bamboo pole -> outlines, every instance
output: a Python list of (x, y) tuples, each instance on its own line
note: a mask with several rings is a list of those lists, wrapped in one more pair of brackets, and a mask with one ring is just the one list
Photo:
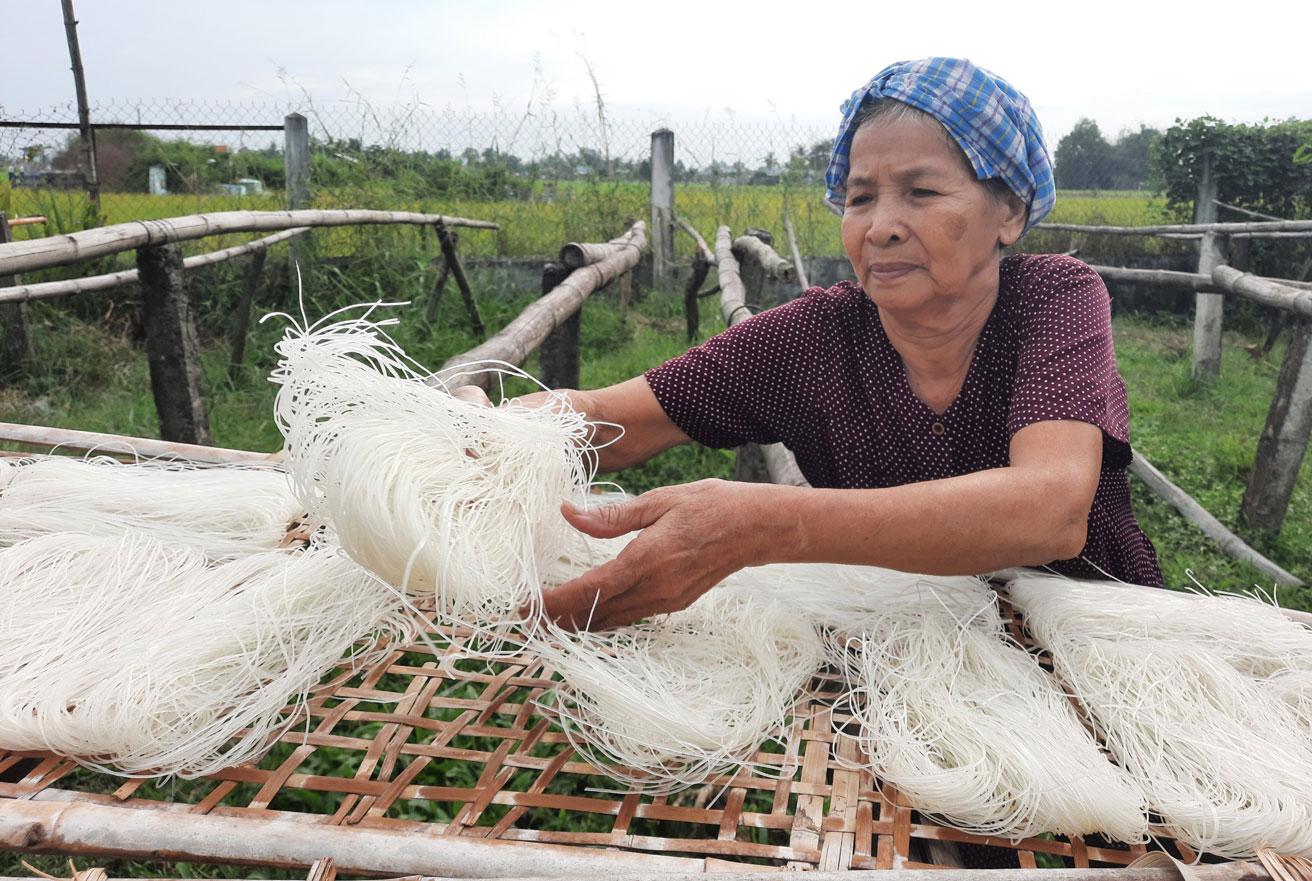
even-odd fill
[(633, 234), (632, 247), (627, 247), (596, 263), (576, 269), (553, 291), (530, 304), (513, 320), (487, 341), (467, 352), (448, 359), (428, 382), (452, 386), (475, 385), (488, 391), (495, 373), (479, 366), (481, 362), (498, 361), (519, 365), (539, 346), (552, 330), (572, 315), (593, 292), (635, 266), (646, 243), (645, 223), (638, 221), (633, 226), (639, 230)]
[(49, 450), (65, 450), (135, 456), (142, 458), (172, 458), (201, 464), (270, 463), (270, 454), (200, 445), (189, 444), (111, 434), (14, 423), (0, 422), (0, 441), (27, 445)]
[(745, 235), (733, 240), (733, 249), (757, 260), (768, 275), (782, 282), (790, 283), (796, 280), (797, 272), (792, 263), (782, 257), (769, 245), (755, 236)]
[(1264, 222), (1222, 222), (1195, 224), (1168, 224), (1132, 227), (1099, 225), (1087, 225), (1056, 223), (1038, 223), (1035, 228), (1043, 229), (1115, 235), (1158, 235), (1166, 233), (1186, 233), (1259, 234), (1277, 232), (1295, 232), (1312, 235), (1312, 220)]
[(249, 865), (305, 868), (324, 858), (332, 859), (339, 872), (396, 875), (431, 873), (444, 877), (545, 876), (605, 876), (704, 871), (705, 860), (559, 845), (492, 840), (451, 835), (415, 834), (412, 830), (360, 825), (348, 827), (302, 822), (114, 806), (99, 803), (0, 799), (0, 849), (117, 858), (156, 858)]
[(90, 124), (89, 105), (77, 31), (77, 25), (72, 0), (62, 0), (62, 8), (71, 67), (75, 83), (75, 91), (78, 107), (81, 148), (84, 154), (85, 182), (89, 198), (94, 208), (98, 223), (101, 210), (101, 203), (97, 170), (94, 132)]
[(277, 231), (300, 227), (322, 227), (387, 224), (433, 224), (440, 220), (448, 226), (499, 229), (496, 223), (449, 216), (408, 212), (354, 209), (319, 210), (309, 209), (290, 211), (236, 211), (199, 214), (167, 219), (136, 221), (67, 234), (0, 245), (0, 272), (8, 274), (63, 265), (145, 246), (185, 241), (224, 233)]
[[(1102, 266), (1090, 264), (1090, 267), (1106, 280), (1199, 290), (1222, 291), (1244, 296), (1244, 292), (1227, 290), (1216, 282), (1212, 276), (1194, 272)], [(1243, 274), (1248, 278), (1296, 289), (1308, 291), (1312, 291), (1312, 282), (1287, 279), (1277, 279)], [(1233, 273), (1239, 271), (1226, 268)]]
[[(139, 282), (139, 272), (134, 269), (109, 274), (59, 281), (17, 286), (0, 293), (0, 303), (15, 301), (19, 302), (101, 291)], [(271, 246), (303, 234), (310, 227), (296, 227), (233, 247), (186, 258), (183, 263), (184, 270), (216, 264), (242, 256), (266, 251)]]
[(693, 239), (696, 249), (695, 253), (699, 254), (709, 263), (714, 262), (714, 256), (711, 249), (698, 231), (683, 219), (676, 216), (675, 221), (679, 228), (681, 229)]
[[(1183, 881), (1181, 871), (1174, 867), (1143, 866), (1113, 868), (1007, 869), (951, 869), (945, 874), (945, 869), (883, 869), (864, 873), (879, 881)], [(647, 872), (622, 873), (614, 875), (614, 881), (779, 881), (780, 871), (771, 869), (659, 874)], [(1252, 862), (1189, 865), (1191, 877), (1197, 881), (1272, 881), (1271, 877), (1262, 867)], [(850, 871), (809, 870), (805, 872), (806, 881), (853, 881), (863, 873)], [(396, 881), (450, 881), (449, 877), (412, 875)], [(497, 877), (494, 881), (551, 881), (539, 876), (517, 878)], [(114, 878), (109, 881), (181, 881), (181, 879), (142, 879)], [(34, 881), (29, 877), (0, 877), (0, 881)], [(465, 881), (493, 881), (492, 877)], [(80, 878), (70, 881), (91, 881)]]
[[(737, 243), (731, 241), (731, 232), (729, 226), (720, 226), (717, 232), (715, 252), (718, 266), (721, 311), (727, 326), (731, 326), (752, 316), (745, 302), (745, 290), (741, 280), (737, 259), (733, 253), (733, 248)], [(759, 446), (771, 483), (801, 486), (808, 486), (792, 453), (780, 443)], [(754, 237), (745, 237), (758, 242)]]
[(685, 318), (688, 342), (692, 342), (699, 332), (700, 314), (698, 302), (701, 286), (705, 279), (714, 260), (713, 254), (698, 231), (684, 220), (676, 215), (674, 219), (676, 225), (692, 238), (695, 244), (692, 271), (685, 286), (684, 299)]
[(1238, 206), (1229, 204), (1222, 202), (1218, 199), (1212, 200), (1216, 206), (1220, 207), (1262, 220), (1277, 222), (1281, 222), (1286, 219), (1254, 211)]
[(800, 288), (804, 292), (810, 287), (797, 243), (793, 226), (789, 215), (785, 214), (784, 221), (785, 230), (789, 243)]
[(739, 320), (748, 317), (752, 314), (745, 301), (746, 293), (741, 277), (739, 263), (733, 252), (733, 243), (730, 228), (722, 225), (717, 232), (715, 252), (720, 291), (720, 307), (726, 326), (731, 327)]
[(561, 247), (557, 260), (572, 270), (598, 262), (612, 255), (621, 249), (632, 246), (634, 227), (630, 227), (625, 233), (604, 243), (567, 243)]
[(1255, 550), (1227, 528), (1190, 496), (1172, 482), (1137, 451), (1134, 451), (1130, 467), (1131, 471), (1159, 496), (1171, 504), (1186, 518), (1217, 543), (1223, 551), (1233, 558), (1249, 562), (1265, 575), (1287, 586), (1305, 586), (1304, 582)]
[(1229, 266), (1218, 266), (1213, 270), (1211, 277), (1216, 286), (1227, 292), (1243, 296), (1261, 303), (1307, 316), (1312, 316), (1312, 291), (1241, 272)]

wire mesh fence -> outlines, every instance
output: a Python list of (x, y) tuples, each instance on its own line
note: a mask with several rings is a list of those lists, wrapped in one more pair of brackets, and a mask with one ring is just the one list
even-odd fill
[[(473, 256), (541, 256), (553, 254), (565, 240), (608, 240), (634, 219), (649, 217), (652, 123), (608, 118), (603, 108), (481, 113), (402, 106), (382, 110), (362, 101), (295, 105), (169, 101), (102, 103), (91, 108), (100, 203), (98, 211), (88, 195), (88, 175), (73, 104), (24, 110), (0, 107), (0, 163), (9, 171), (9, 215), (45, 215), (48, 223), (18, 230), (18, 237), (67, 232), (96, 225), (212, 211), (286, 208), (282, 123), (287, 112), (301, 112), (308, 120), (311, 143), (311, 205), (320, 208), (382, 208), (452, 214), (497, 221), (501, 231), (466, 238), (460, 249)], [(727, 116), (671, 126), (675, 133), (675, 211), (709, 239), (718, 225), (765, 228), (781, 236), (785, 217), (791, 219), (803, 255), (842, 255), (838, 219), (823, 205), (823, 177), (833, 133), (822, 126), (742, 124)], [(1134, 225), (1159, 222), (1168, 216), (1163, 201), (1152, 189), (1147, 160), (1090, 148), (1077, 156), (1082, 165), (1062, 177), (1080, 186), (1060, 192), (1053, 221)], [(390, 246), (405, 232), (342, 229), (318, 236), (319, 251), (341, 255)], [(1034, 236), (1030, 247), (1065, 250), (1070, 236)], [(678, 250), (691, 255), (691, 243), (679, 236)]]

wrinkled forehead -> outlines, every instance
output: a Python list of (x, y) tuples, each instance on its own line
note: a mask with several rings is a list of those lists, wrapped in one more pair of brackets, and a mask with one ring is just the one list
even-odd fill
[(892, 108), (857, 120), (852, 136), (850, 156), (849, 185), (855, 185), (871, 163), (886, 164), (890, 170), (904, 178), (917, 171), (922, 177), (932, 172), (942, 175), (945, 165), (963, 173), (971, 180), (977, 180), (976, 171), (965, 153), (944, 125), (933, 115), (897, 101), (885, 99), (878, 104)]

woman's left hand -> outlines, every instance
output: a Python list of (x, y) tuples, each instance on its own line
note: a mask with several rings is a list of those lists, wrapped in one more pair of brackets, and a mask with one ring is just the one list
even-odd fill
[(567, 503), (561, 506), (563, 515), (576, 529), (598, 538), (612, 538), (640, 529), (645, 530), (613, 560), (543, 594), (544, 613), (564, 628), (598, 630), (622, 626), (653, 615), (682, 610), (735, 570), (764, 562), (759, 550), (767, 533), (760, 503), (760, 485), (710, 479), (653, 490), (627, 502), (581, 510)]

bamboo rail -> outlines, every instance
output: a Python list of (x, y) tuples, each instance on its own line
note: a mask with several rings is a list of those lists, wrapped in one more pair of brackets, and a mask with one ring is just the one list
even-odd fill
[[(1181, 881), (1184, 877), (1178, 868), (1158, 866), (1134, 866), (1120, 868), (1000, 869), (951, 869), (900, 869), (843, 871), (823, 870), (805, 871), (806, 881), (851, 881), (864, 875), (877, 881), (1011, 881)], [(616, 874), (613, 881), (780, 881), (780, 872), (776, 870), (656, 873), (645, 872)], [(1201, 881), (1272, 881), (1272, 876), (1254, 862), (1189, 865), (1191, 878)], [(450, 881), (449, 877), (416, 874), (396, 881)], [(113, 878), (106, 876), (101, 881), (181, 881), (181, 879), (147, 879)], [(495, 881), (550, 881), (541, 877), (524, 876), (518, 878), (500, 877)], [(34, 881), (31, 877), (0, 877), (0, 881)], [(69, 881), (93, 881), (85, 871)], [(490, 877), (466, 881), (494, 881)], [(306, 881), (316, 881), (311, 875)]]
[[(139, 281), (139, 271), (134, 269), (107, 274), (74, 279), (14, 286), (0, 291), (0, 302), (22, 302), (111, 289)], [(216, 264), (241, 256), (258, 252), (307, 232), (311, 227), (295, 227), (233, 247), (187, 258), (182, 262), (185, 270)]]
[(796, 280), (797, 271), (791, 262), (779, 255), (771, 246), (754, 236), (740, 236), (732, 242), (733, 250), (749, 255), (758, 261), (768, 275), (780, 281), (790, 283)]
[[(745, 289), (741, 280), (737, 259), (732, 252), (737, 243), (732, 241), (729, 226), (720, 226), (717, 232), (715, 253), (717, 261), (720, 284), (720, 299), (721, 311), (726, 323), (730, 327), (752, 316), (745, 302)], [(782, 444), (769, 444), (759, 446), (771, 483), (798, 486), (808, 485), (792, 453)], [(738, 241), (746, 239), (760, 243), (753, 237), (742, 237)]]
[(1216, 286), (1230, 293), (1237, 294), (1264, 304), (1291, 311), (1307, 316), (1312, 316), (1312, 290), (1307, 290), (1241, 272), (1231, 267), (1222, 265), (1213, 270), (1212, 279)]
[(530, 844), (450, 835), (417, 835), (407, 831), (286, 821), (270, 821), (233, 816), (111, 806), (92, 802), (61, 802), (6, 799), (0, 807), (0, 849), (107, 857), (138, 857), (145, 852), (161, 858), (282, 867), (308, 867), (322, 858), (331, 858), (340, 872), (403, 875), (435, 872), (444, 877), (547, 876), (616, 876), (646, 873), (700, 872), (704, 860), (537, 843)]
[(721, 313), (727, 327), (731, 327), (740, 319), (740, 312), (744, 319), (752, 314), (745, 301), (746, 293), (741, 277), (738, 261), (732, 250), (734, 244), (729, 226), (720, 226), (717, 231), (715, 251), (719, 281)]
[(38, 224), (44, 224), (49, 221), (45, 215), (34, 215), (15, 218), (8, 221), (10, 227)]
[(631, 245), (636, 224), (623, 234), (604, 243), (567, 243), (561, 247), (558, 257), (559, 262), (571, 269), (575, 269), (596, 263)]
[(137, 248), (196, 239), (223, 233), (280, 231), (302, 226), (311, 227), (388, 224), (433, 224), (440, 220), (448, 226), (496, 229), (500, 226), (491, 222), (433, 214), (376, 210), (342, 209), (338, 210), (240, 211), (199, 214), (169, 219), (136, 221), (67, 234), (0, 245), (0, 274), (10, 274), (58, 266)]
[(1217, 206), (1262, 220), (1280, 222), (1286, 219), (1258, 212), (1238, 206), (1225, 203), (1217, 199), (1213, 199), (1213, 203)]
[(793, 226), (790, 217), (786, 214), (784, 218), (784, 225), (799, 283), (801, 289), (804, 293), (810, 286), (806, 273), (805, 268), (797, 243)]
[(1205, 233), (1210, 232), (1224, 234), (1256, 234), (1280, 232), (1294, 232), (1312, 236), (1312, 220), (1257, 222), (1225, 222), (1194, 224), (1169, 224), (1133, 227), (1052, 223), (1038, 223), (1035, 228), (1053, 230), (1116, 235), (1145, 235)]
[(1158, 495), (1171, 504), (1186, 518), (1217, 543), (1224, 552), (1233, 557), (1250, 563), (1265, 575), (1289, 586), (1305, 586), (1304, 582), (1258, 552), (1229, 530), (1185, 492), (1173, 483), (1144, 457), (1135, 450), (1129, 469)]
[(578, 268), (551, 292), (529, 305), (504, 328), (481, 345), (447, 360), (428, 382), (452, 385), (476, 385), (487, 391), (490, 386), (494, 372), (478, 366), (482, 363), (496, 361), (518, 365), (542, 344), (551, 331), (572, 315), (594, 291), (634, 267), (646, 245), (646, 230), (644, 221), (636, 221), (630, 229), (630, 238), (627, 244), (599, 262)]
[(48, 449), (63, 449), (110, 454), (123, 454), (145, 458), (170, 458), (205, 464), (261, 463), (268, 464), (272, 461), (269, 454), (248, 451), (111, 434), (13, 423), (0, 422), (0, 441), (16, 443)]
[[(1152, 269), (1141, 269), (1095, 265), (1089, 266), (1106, 280), (1186, 288), (1203, 291), (1212, 291), (1227, 290), (1224, 286), (1217, 283), (1212, 276), (1201, 273)], [(1299, 290), (1312, 291), (1312, 282), (1254, 276), (1247, 277)], [(1229, 291), (1243, 296), (1241, 291)]]

